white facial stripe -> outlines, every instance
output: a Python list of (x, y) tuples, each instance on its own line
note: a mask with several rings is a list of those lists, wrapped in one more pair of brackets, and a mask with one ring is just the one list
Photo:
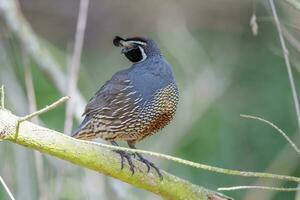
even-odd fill
[(138, 41), (125, 41), (131, 44), (137, 44), (145, 46), (148, 45), (144, 42)]
[(142, 47), (138, 46), (138, 47), (140, 50), (142, 54), (142, 60), (138, 61), (140, 62), (144, 61), (147, 57), (147, 55), (145, 53), (144, 49)]

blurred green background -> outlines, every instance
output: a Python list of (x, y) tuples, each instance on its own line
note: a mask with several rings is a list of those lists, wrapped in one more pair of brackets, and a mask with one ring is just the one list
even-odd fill
[[(267, 1), (256, 1), (256, 12), (259, 31), (257, 37), (253, 36), (249, 23), (253, 10), (253, 1), (223, 0), (201, 1), (197, 0), (177, 1), (91, 0), (90, 3), (79, 78), (79, 89), (87, 101), (97, 89), (117, 71), (131, 65), (120, 53), (120, 49), (113, 47), (112, 40), (115, 35), (127, 37), (139, 35), (145, 35), (154, 39), (160, 46), (164, 55), (172, 65), (180, 91), (180, 103), (175, 119), (167, 128), (138, 144), (138, 148), (177, 156), (185, 159), (220, 167), (253, 171), (266, 171), (279, 174), (299, 176), (300, 170), (299, 156), (275, 130), (260, 122), (240, 118), (239, 114), (250, 114), (260, 116), (273, 122), (285, 131), (298, 144), (300, 139), (297, 130), (297, 121), (288, 78), (277, 33)], [(43, 155), (41, 163), (36, 161), (37, 155), (31, 150), (3, 141), (0, 145), (0, 173), (17, 199), (86, 199), (117, 200), (122, 199), (139, 200), (155, 200), (161, 198), (148, 192), (134, 188), (130, 185), (48, 156)], [(24, 74), (24, 63), (31, 68), (36, 95), (37, 107), (41, 108), (62, 96), (37, 65), (24, 50), (18, 39), (10, 30), (2, 18), (0, 22), (0, 83), (6, 86), (7, 97), (6, 101), (7, 107), (15, 113), (21, 115), (28, 113), (28, 106)], [(73, 48), (79, 4), (79, 0), (21, 0), (20, 4), (22, 12), (43, 43), (63, 67), (66, 74)], [(296, 187), (295, 185), (273, 180), (261, 180), (216, 174), (188, 167), (168, 161), (151, 158), (163, 169), (196, 184), (215, 190), (219, 187), (254, 184)], [(300, 88), (299, 72), (300, 68), (299, 48), (300, 34), (300, 11), (284, 0), (277, 0), (276, 4), (283, 27), (295, 40), (292, 44), (287, 41), (297, 88)], [(296, 194), (270, 191), (243, 190), (224, 193), (237, 199), (297, 199)], [(39, 117), (45, 126), (63, 132), (65, 111), (64, 105)], [(0, 199), (8, 199), (1, 185), (0, 187)], [(74, 128), (79, 124), (76, 120)]]

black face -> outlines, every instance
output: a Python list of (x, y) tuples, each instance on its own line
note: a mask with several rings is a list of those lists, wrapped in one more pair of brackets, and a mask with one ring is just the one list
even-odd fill
[[(132, 62), (137, 63), (135, 62), (139, 62), (145, 59), (146, 56), (143, 48), (145, 47), (141, 44), (139, 44), (139, 42), (143, 43), (147, 43), (141, 38), (132, 38), (124, 39), (118, 36), (116, 36), (113, 41), (113, 43), (115, 46), (122, 47), (122, 52), (126, 57), (128, 59)], [(128, 42), (127, 45), (125, 45), (123, 44), (127, 42)], [(138, 43), (135, 43), (136, 42)]]
[(143, 56), (141, 50), (137, 47), (138, 48), (134, 48), (125, 52), (124, 54), (126, 57), (127, 58), (132, 62), (141, 62), (139, 61), (143, 60)]

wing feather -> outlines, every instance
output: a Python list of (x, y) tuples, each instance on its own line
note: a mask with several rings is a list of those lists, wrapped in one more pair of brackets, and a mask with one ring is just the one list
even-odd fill
[(122, 71), (115, 75), (101, 87), (89, 101), (85, 108), (83, 115), (88, 115), (98, 111), (106, 108), (108, 110), (115, 104), (117, 97), (121, 95), (126, 91), (124, 90), (130, 89), (130, 80), (128, 79), (128, 75)]

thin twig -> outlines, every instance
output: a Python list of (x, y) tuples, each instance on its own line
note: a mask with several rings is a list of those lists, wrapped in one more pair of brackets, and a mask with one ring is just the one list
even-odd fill
[(89, 0), (81, 0), (80, 3), (77, 25), (74, 50), (69, 68), (69, 75), (68, 86), (67, 95), (68, 95), (73, 98), (67, 103), (66, 108), (66, 115), (65, 120), (64, 133), (70, 134), (71, 130), (72, 130), (74, 109), (74, 103), (76, 100), (75, 98), (77, 81), (78, 81), (79, 72), (81, 56), (84, 39), (84, 36), (85, 32), (88, 13)]
[(287, 181), (300, 182), (300, 177), (288, 176), (284, 175), (280, 175), (268, 173), (255, 172), (243, 171), (229, 169), (217, 167), (212, 166), (194, 162), (168, 155), (154, 152), (136, 149), (132, 149), (123, 147), (110, 145), (97, 142), (89, 141), (82, 141), (81, 139), (82, 142), (91, 144), (106, 148), (112, 149), (115, 150), (120, 150), (133, 153), (139, 153), (166, 159), (175, 162), (189, 166), (196, 168), (223, 174), (239, 176), (250, 177), (254, 177), (267, 178), (274, 179), (283, 180)]
[(243, 118), (254, 119), (265, 123), (271, 126), (279, 132), (290, 144), (295, 151), (299, 154), (300, 154), (300, 150), (292, 140), (288, 137), (286, 133), (274, 124), (271, 122), (262, 118), (255, 116), (241, 114), (240, 116)]
[(15, 200), (15, 199), (10, 190), (1, 176), (0, 177), (0, 181), (3, 186), (5, 190), (9, 196), (11, 200)]
[(231, 187), (221, 187), (217, 189), (220, 191), (230, 191), (234, 190), (249, 189), (255, 189), (266, 190), (270, 190), (286, 192), (292, 192), (299, 191), (300, 189), (300, 188), (290, 188), (276, 187), (260, 186), (235, 186)]
[[(272, 160), (271, 163), (266, 166), (264, 170), (265, 171), (280, 172), (284, 174), (290, 174), (294, 172), (297, 168), (299, 164), (299, 154), (295, 153), (294, 149), (290, 147), (290, 145), (288, 142), (283, 148), (279, 149), (279, 151)], [(245, 200), (266, 199), (273, 199), (275, 198), (271, 198), (275, 195), (275, 191), (267, 190), (249, 190), (245, 193), (244, 198)], [(267, 185), (275, 187), (283, 187), (284, 181), (277, 181), (261, 179), (257, 179), (250, 185)], [(291, 139), (296, 142), (297, 145), (300, 140), (300, 135), (296, 132)]]
[(20, 123), (24, 121), (28, 120), (36, 116), (40, 115), (53, 109), (59, 105), (70, 99), (70, 97), (68, 96), (64, 96), (66, 97), (63, 97), (56, 101), (50, 105), (48, 105), (45, 107), (37, 111), (25, 116), (20, 118), (18, 121)]
[(71, 98), (68, 96), (64, 96), (66, 97), (63, 97), (53, 103), (52, 104), (45, 107), (37, 111), (23, 117), (19, 118), (19, 119), (16, 126), (16, 130), (15, 139), (19, 138), (18, 137), (19, 129), (21, 123), (34, 117), (44, 113), (52, 109), (53, 109), (59, 105), (63, 103), (69, 99)]
[(286, 67), (287, 67), (288, 75), (292, 92), (293, 99), (296, 112), (298, 125), (298, 129), (300, 130), (300, 113), (299, 106), (298, 97), (291, 68), (291, 66), (289, 58), (289, 53), (284, 40), (283, 33), (279, 20), (275, 6), (273, 0), (269, 0), (273, 16), (276, 26), (279, 36), (282, 49), (285, 61)]
[(5, 107), (5, 96), (4, 85), (2, 85), (0, 89), (1, 91), (0, 90), (1, 96), (1, 101), (0, 99), (1, 103), (0, 101), (1, 105), (1, 109), (4, 109)]

